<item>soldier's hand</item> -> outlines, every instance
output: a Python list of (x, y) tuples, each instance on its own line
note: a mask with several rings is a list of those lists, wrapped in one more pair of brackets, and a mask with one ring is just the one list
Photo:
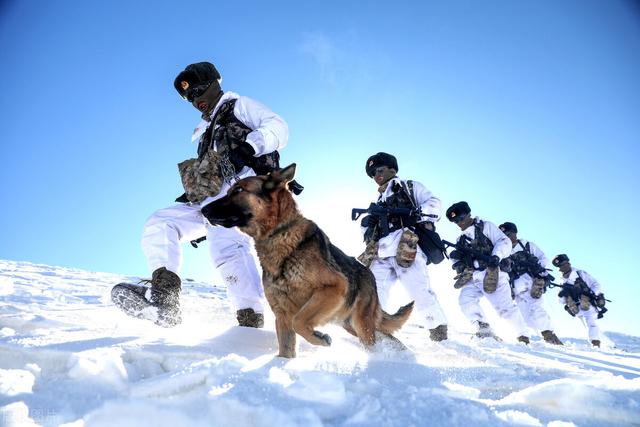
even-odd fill
[(604, 294), (601, 293), (596, 296), (595, 304), (596, 303), (597, 308), (601, 308), (605, 307), (606, 300), (605, 299)]
[(487, 262), (488, 267), (492, 268), (496, 268), (498, 267), (500, 262), (500, 258), (498, 256), (494, 255), (493, 255), (488, 263)]
[(426, 228), (431, 231), (434, 231), (434, 224), (431, 222), (428, 221), (423, 223), (425, 227)]
[(364, 217), (363, 217), (361, 221), (361, 226), (366, 228), (375, 226), (378, 222), (378, 217), (372, 216), (373, 215), (368, 215)]

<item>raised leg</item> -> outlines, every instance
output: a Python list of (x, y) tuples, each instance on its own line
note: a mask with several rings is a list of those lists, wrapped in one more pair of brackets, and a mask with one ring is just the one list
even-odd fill
[(342, 305), (346, 288), (346, 284), (340, 284), (336, 286), (326, 286), (317, 289), (311, 297), (293, 318), (293, 329), (310, 343), (315, 345), (328, 346), (332, 343), (330, 336), (315, 330), (315, 326), (326, 324)]

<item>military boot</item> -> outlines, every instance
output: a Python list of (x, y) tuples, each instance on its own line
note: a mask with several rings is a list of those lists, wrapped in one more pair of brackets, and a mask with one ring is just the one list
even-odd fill
[(158, 317), (156, 323), (161, 326), (167, 327), (171, 327), (181, 323), (180, 297), (181, 287), (181, 281), (178, 275), (168, 270), (163, 266), (152, 273), (150, 302), (158, 308)]
[(521, 335), (523, 336), (518, 336), (517, 339), (518, 342), (521, 342), (527, 345), (530, 344), (530, 339), (526, 336), (525, 336)]
[(575, 316), (577, 315), (579, 311), (578, 307), (576, 303), (573, 299), (572, 297), (568, 296), (566, 299), (565, 309), (571, 316)]
[(600, 344), (601, 344), (600, 340), (592, 340), (591, 342), (594, 347), (596, 347), (600, 348)]
[(554, 332), (550, 330), (545, 330), (541, 332), (541, 334), (545, 342), (556, 345), (563, 345), (563, 343), (562, 343)]
[(430, 329), (430, 339), (435, 342), (438, 342), (443, 341), (448, 339), (448, 328), (446, 324), (442, 324), (433, 329)]
[(487, 267), (485, 275), (483, 281), (483, 290), (487, 293), (494, 293), (497, 288), (499, 276), (499, 269), (492, 267)]
[(477, 323), (477, 327), (478, 327), (477, 331), (475, 334), (476, 337), (481, 338), (493, 338), (498, 341), (501, 341), (501, 339), (495, 335), (489, 324), (485, 322), (479, 321)]
[(463, 271), (458, 274), (453, 278), (457, 281), (455, 281), (454, 286), (455, 289), (459, 289), (463, 287), (465, 285), (472, 279), (473, 275), (474, 269), (470, 267), (466, 267)]
[(544, 293), (545, 285), (545, 279), (543, 278), (535, 278), (534, 277), (532, 286), (530, 292), (530, 296), (535, 299), (539, 299), (542, 295)]
[(237, 311), (237, 319), (239, 326), (247, 327), (260, 328), (264, 327), (264, 321), (263, 314), (255, 312), (252, 308), (245, 308)]

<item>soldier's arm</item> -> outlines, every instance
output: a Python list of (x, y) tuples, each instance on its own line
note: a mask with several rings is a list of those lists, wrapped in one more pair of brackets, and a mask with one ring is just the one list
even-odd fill
[(423, 214), (428, 215), (423, 217), (423, 221), (436, 222), (440, 219), (442, 211), (441, 200), (437, 197), (421, 183), (413, 181), (413, 191), (416, 202), (420, 207)]
[(542, 267), (546, 268), (549, 263), (549, 261), (545, 254), (543, 252), (538, 246), (531, 242), (529, 242), (530, 248), (531, 253), (537, 258), (539, 263)]
[(500, 260), (507, 257), (511, 254), (512, 248), (512, 244), (509, 238), (496, 226), (492, 223), (488, 221), (484, 221), (484, 232), (486, 236), (490, 239), (494, 246), (491, 254), (497, 256)]
[(240, 96), (236, 102), (234, 112), (237, 118), (253, 130), (252, 132), (247, 135), (246, 142), (253, 147), (256, 156), (264, 155), (283, 148), (287, 145), (288, 141), (289, 132), (287, 123), (278, 115), (262, 104), (248, 97)]
[(580, 270), (580, 276), (594, 293), (596, 295), (602, 293), (601, 286), (592, 276), (583, 270)]

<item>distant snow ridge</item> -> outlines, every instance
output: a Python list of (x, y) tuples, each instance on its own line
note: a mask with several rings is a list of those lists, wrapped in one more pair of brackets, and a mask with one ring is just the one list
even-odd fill
[(620, 349), (592, 350), (586, 341), (562, 337), (568, 346), (557, 348), (535, 339), (530, 346), (477, 340), (451, 326), (451, 340), (437, 345), (427, 340), (428, 332), (416, 325), (407, 325), (397, 335), (411, 350), (404, 353), (381, 346), (367, 354), (353, 337), (335, 326), (324, 327), (334, 338), (331, 348), (313, 347), (299, 338), (299, 357), (290, 361), (278, 357), (272, 314), (267, 313), (265, 330), (236, 327), (223, 287), (185, 280), (183, 298), (184, 324), (172, 329), (159, 328), (151, 323), (126, 317), (111, 305), (108, 295), (113, 284), (138, 278), (18, 262), (0, 261), (0, 426), (129, 426), (133, 427), (220, 426), (458, 426), (628, 426), (640, 424), (640, 338), (609, 333)]

